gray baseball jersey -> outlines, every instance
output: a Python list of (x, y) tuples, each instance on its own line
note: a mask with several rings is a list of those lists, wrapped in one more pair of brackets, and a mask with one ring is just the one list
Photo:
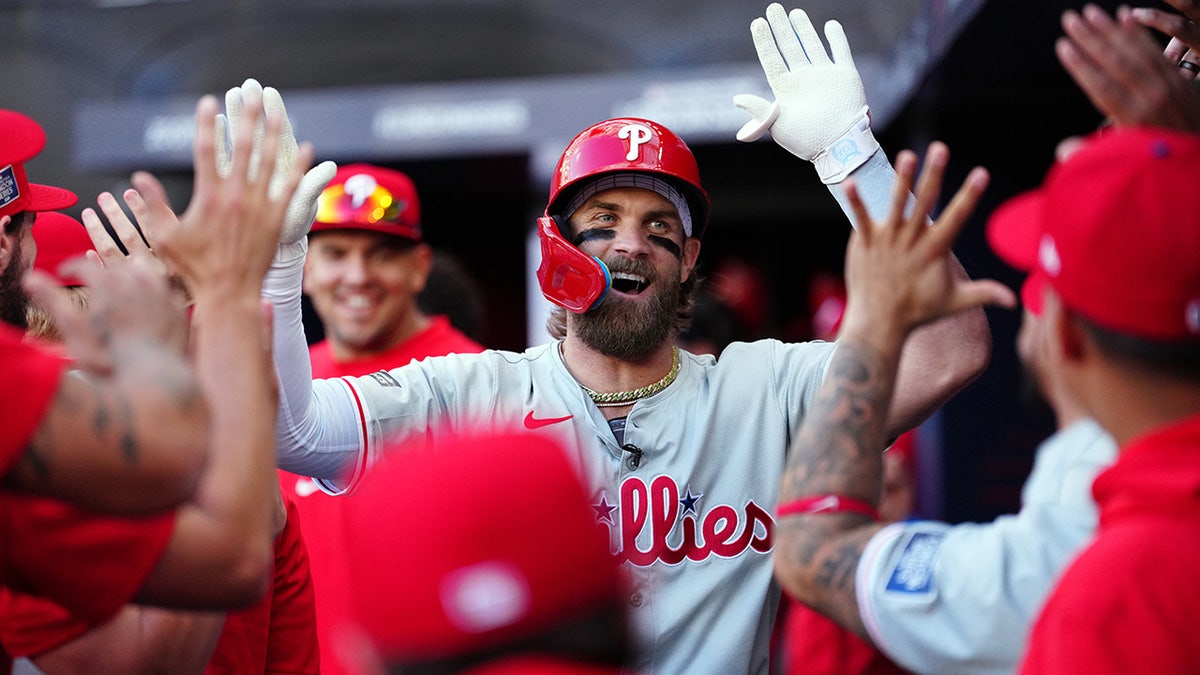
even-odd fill
[[(554, 436), (572, 451), (592, 487), (596, 518), (610, 530), (613, 551), (626, 562), (635, 584), (628, 602), (642, 643), (640, 670), (667, 673), (767, 673), (769, 640), (780, 594), (772, 576), (773, 518), (787, 446), (822, 381), (834, 344), (763, 341), (730, 345), (717, 360), (683, 353), (679, 376), (665, 391), (635, 403), (626, 420), (623, 449), (599, 410), (566, 369), (556, 342), (516, 353), (498, 351), (433, 358), (373, 376), (314, 382), (324, 393), (314, 400), (332, 400), (337, 387), (353, 402), (363, 426), (342, 438), (323, 434), (325, 444), (351, 444), (363, 437), (368, 458), (400, 436), (432, 437), (443, 431), (473, 431), (482, 428), (522, 428)], [(546, 532), (547, 547), (561, 533)], [(497, 504), (497, 520), (503, 519), (503, 504)]]
[[(662, 392), (636, 403), (627, 417), (622, 448), (605, 419), (567, 371), (555, 343), (519, 353), (499, 352), (439, 357), (368, 377), (312, 381), (300, 310), (302, 258), (271, 266), (264, 282), (264, 295), (275, 304), (275, 355), (281, 395), (277, 438), (280, 468), (312, 477), (331, 494), (353, 487), (387, 441), (413, 435), (431, 437), (445, 429), (525, 428), (556, 436), (571, 448), (592, 484), (597, 518), (609, 528), (614, 552), (626, 561), (636, 584), (628, 602), (643, 647), (639, 670), (666, 673), (767, 673), (770, 637), (780, 594), (772, 573), (773, 518), (786, 450), (822, 380), (834, 349), (833, 343), (784, 343), (772, 340), (730, 345), (718, 359), (684, 354), (678, 378)], [(896, 175), (881, 150), (854, 173), (871, 213), (887, 212)], [(827, 186), (850, 214), (839, 184)], [(329, 480), (344, 476), (348, 465), (354, 466), (346, 486)], [(548, 546), (557, 534), (547, 533)]]
[(1013, 673), (1024, 650), (1026, 635), (1045, 598), (1061, 571), (1093, 534), (1097, 524), (1097, 509), (1090, 492), (1094, 476), (1116, 459), (1116, 443), (1093, 421), (1080, 421), (1056, 433), (1039, 446), (1033, 468), (1022, 490), (1022, 507), (1016, 515), (1003, 516), (990, 523), (950, 525), (931, 521), (912, 521), (890, 525), (872, 537), (860, 561), (856, 581), (860, 615), (877, 646), (897, 663), (914, 672), (994, 675)]

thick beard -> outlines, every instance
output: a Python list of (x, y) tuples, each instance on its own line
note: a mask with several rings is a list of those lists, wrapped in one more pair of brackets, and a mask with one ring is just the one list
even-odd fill
[(0, 320), (23, 331), (28, 328), (27, 312), (30, 301), (21, 284), (25, 270), (21, 260), (21, 246), (18, 240), (10, 258), (11, 262), (0, 275)]
[(612, 272), (626, 272), (643, 276), (651, 282), (645, 293), (651, 293), (650, 302), (636, 303), (612, 294), (606, 297), (596, 309), (572, 317), (574, 331), (584, 344), (601, 353), (624, 360), (637, 361), (649, 356), (671, 336), (676, 324), (681, 285), (678, 267), (662, 278), (657, 277), (654, 269), (647, 263), (620, 258), (605, 262)]

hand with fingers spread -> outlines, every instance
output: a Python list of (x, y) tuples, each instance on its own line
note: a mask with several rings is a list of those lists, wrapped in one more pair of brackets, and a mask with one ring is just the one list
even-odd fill
[(306, 237), (316, 213), (317, 198), (336, 172), (336, 163), (325, 161), (297, 176), (295, 159), (301, 149), (295, 138), (281, 95), (272, 87), (264, 87), (253, 78), (247, 80), (240, 86), (229, 89), (225, 97), (226, 113), (215, 118), (217, 141), (214, 147), (218, 174), (228, 176), (236, 159), (237, 147), (225, 143), (237, 137), (243, 127), (253, 128), (253, 142), (250, 148), (250, 166), (258, 167), (257, 156), (263, 149), (264, 130), (261, 119), (250, 120), (246, 114), (252, 101), (259, 102), (268, 115), (280, 117), (282, 126), (276, 151), (277, 155), (270, 181), (271, 195), (276, 196), (294, 179), (299, 179), (288, 207), (286, 219), (280, 234), (277, 261), (281, 263), (291, 262), (304, 257), (307, 241)]
[(252, 287), (256, 296), (269, 266), (294, 192), (311, 163), (312, 149), (307, 143), (299, 147), (284, 170), (276, 167), (283, 154), (278, 149), (284, 141), (284, 121), (279, 112), (265, 112), (263, 102), (249, 94), (237, 114), (239, 120), (228, 167), (219, 167), (214, 134), (217, 105), (213, 97), (202, 98), (197, 110), (198, 123), (194, 157), (196, 173), (193, 197), (186, 211), (175, 220), (161, 183), (148, 173), (138, 172), (131, 178), (139, 198), (133, 200), (140, 218), (144, 218), (158, 251), (166, 263), (181, 276), (195, 297), (221, 289), (237, 292)]
[(827, 21), (825, 31), (832, 55), (827, 51), (806, 13), (795, 8), (789, 14), (776, 2), (767, 7), (765, 18), (756, 18), (751, 24), (751, 31), (760, 62), (776, 100), (769, 102), (757, 96), (746, 94), (734, 96), (734, 103), (754, 117), (737, 134), (738, 141), (754, 141), (769, 131), (776, 142), (790, 152), (813, 163), (824, 183), (841, 182), (880, 147), (872, 135), (865, 93), (842, 26), (836, 21)]
[(1121, 7), (1114, 18), (1095, 5), (1088, 5), (1080, 12), (1068, 11), (1063, 14), (1062, 23), (1065, 34), (1056, 44), (1056, 52), (1060, 62), (1099, 111), (1117, 126), (1153, 126), (1200, 133), (1200, 94), (1189, 80), (1193, 75), (1179, 68), (1178, 64), (1186, 49), (1175, 39), (1167, 48), (1167, 58), (1147, 30), (1139, 22), (1138, 15), (1150, 10), (1133, 10)]
[(847, 248), (846, 271), (848, 302), (843, 324), (843, 335), (857, 329), (885, 338), (905, 337), (912, 329), (958, 311), (987, 304), (1011, 305), (1016, 301), (1008, 287), (991, 280), (969, 280), (956, 273), (950, 247), (987, 186), (988, 174), (983, 168), (974, 169), (931, 227), (927, 223), (939, 197), (949, 154), (945, 144), (933, 143), (928, 150), (925, 167), (915, 188), (916, 202), (906, 214), (906, 206), (918, 159), (910, 150), (899, 154), (896, 161), (898, 179), (894, 187), (892, 208), (885, 220), (872, 220), (852, 180), (846, 184), (847, 196), (859, 222)]

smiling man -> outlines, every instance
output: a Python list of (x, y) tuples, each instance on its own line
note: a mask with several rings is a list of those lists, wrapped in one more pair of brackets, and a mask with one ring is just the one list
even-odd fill
[[(314, 377), (359, 376), (393, 368), (433, 355), (480, 352), (483, 348), (455, 328), (444, 315), (427, 316), (418, 306), (418, 296), (426, 287), (433, 263), (433, 251), (425, 241), (418, 192), (412, 180), (403, 172), (368, 164), (342, 165), (318, 198), (316, 218), (309, 233), (303, 285), (325, 330), (325, 338), (309, 349)], [(328, 675), (339, 675), (346, 670), (334, 648), (334, 631), (355, 599), (348, 582), (371, 572), (366, 561), (349, 557), (339, 543), (345, 538), (346, 508), (353, 508), (353, 498), (326, 495), (310, 478), (280, 470), (280, 489), (300, 514), (301, 531), (307, 547), (315, 597), (322, 672)]]
[[(634, 579), (628, 599), (639, 650), (636, 668), (643, 673), (767, 673), (770, 637), (780, 594), (772, 579), (773, 518), (787, 447), (823, 380), (835, 343), (785, 343), (772, 339), (731, 345), (716, 359), (679, 350), (674, 341), (690, 312), (698, 259), (710, 207), (693, 154), (678, 135), (650, 119), (618, 118), (592, 125), (569, 143), (553, 175), (546, 213), (536, 224), (543, 254), (538, 276), (544, 295), (558, 306), (549, 323), (556, 340), (518, 353), (497, 351), (436, 357), (358, 378), (312, 379), (300, 329), (298, 293), (303, 256), (295, 256), (297, 241), (284, 241), (263, 292), (276, 305), (276, 362), (281, 381), (280, 466), (318, 479), (328, 489), (351, 490), (389, 442), (400, 438), (434, 440), (452, 434), (527, 428), (563, 444), (586, 479), (596, 520), (608, 530), (611, 547)], [(928, 326), (908, 342), (888, 430), (894, 436), (918, 422), (983, 370), (990, 350), (983, 312), (965, 312)], [(894, 176), (880, 151), (865, 166), (887, 180), (860, 179), (860, 189), (888, 201)], [(504, 536), (505, 503), (495, 504), (496, 531), (481, 536)], [(546, 547), (577, 533), (548, 529), (544, 534)], [(404, 508), (406, 494), (396, 494), (396, 508)]]

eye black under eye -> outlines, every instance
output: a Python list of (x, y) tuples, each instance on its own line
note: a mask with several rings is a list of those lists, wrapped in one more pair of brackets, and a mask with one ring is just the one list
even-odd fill
[(682, 252), (679, 246), (672, 240), (665, 237), (654, 235), (649, 235), (648, 238), (650, 242), (666, 250), (674, 255), (678, 259), (682, 257)]
[(581, 232), (577, 235), (573, 243), (577, 246), (589, 241), (602, 240), (611, 240), (615, 238), (615, 231), (607, 229), (589, 229)]

